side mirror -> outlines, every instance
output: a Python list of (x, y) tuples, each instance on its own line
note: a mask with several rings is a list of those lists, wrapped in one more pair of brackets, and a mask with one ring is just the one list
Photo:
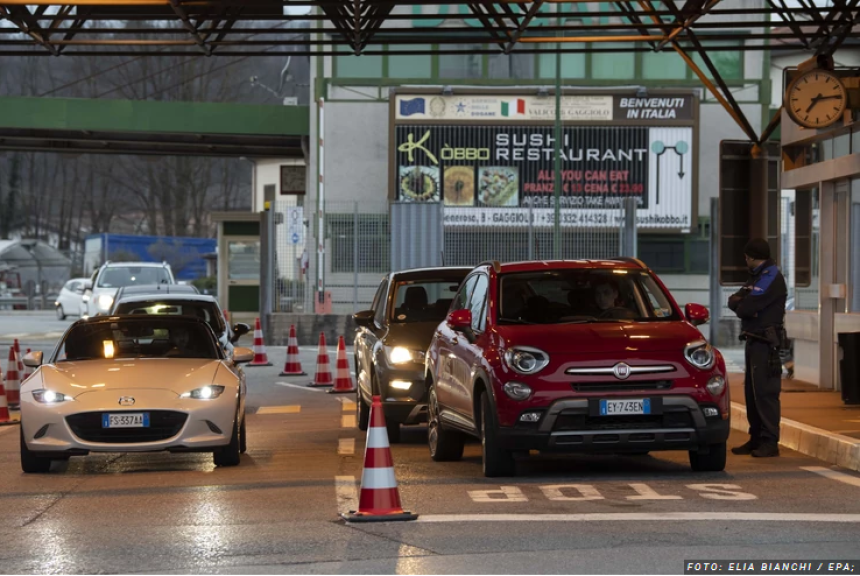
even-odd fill
[(232, 343), (235, 343), (242, 336), (250, 332), (251, 328), (248, 324), (244, 323), (237, 323), (232, 327), (233, 335)]
[(85, 293), (85, 287), (81, 286), (75, 289), (75, 293), (82, 295)]
[(373, 326), (375, 314), (375, 310), (365, 310), (353, 314), (353, 319), (358, 326), (365, 327), (369, 327)]
[(241, 347), (236, 347), (233, 351), (232, 361), (236, 364), (240, 364), (247, 363), (251, 362), (254, 358), (254, 354), (253, 350), (247, 348)]
[(472, 314), (470, 310), (464, 309), (451, 312), (448, 316), (446, 321), (448, 326), (455, 331), (464, 331), (471, 328), (472, 324)]
[(707, 323), (710, 318), (708, 309), (700, 304), (692, 303), (688, 303), (685, 307), (685, 315), (688, 321), (695, 326)]
[(26, 354), (22, 360), (24, 365), (28, 367), (36, 368), (42, 365), (43, 359), (43, 352), (39, 351), (35, 351)]

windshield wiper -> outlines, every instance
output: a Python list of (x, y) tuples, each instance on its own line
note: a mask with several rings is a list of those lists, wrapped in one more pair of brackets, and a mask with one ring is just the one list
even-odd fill
[(579, 324), (602, 323), (625, 323), (631, 321), (631, 320), (609, 318), (588, 318), (590, 319), (572, 320), (573, 321), (560, 322), (557, 324)]
[(524, 320), (519, 318), (513, 318), (499, 317), (497, 321), (504, 322), (508, 322), (527, 325), (535, 325), (539, 323)]

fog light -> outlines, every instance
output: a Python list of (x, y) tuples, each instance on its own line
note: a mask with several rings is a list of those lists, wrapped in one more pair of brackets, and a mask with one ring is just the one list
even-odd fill
[(397, 380), (393, 380), (390, 382), (390, 386), (395, 389), (402, 390), (407, 390), (411, 388), (412, 382), (408, 381)]
[(519, 401), (527, 399), (532, 394), (532, 389), (527, 385), (517, 382), (509, 382), (503, 385), (503, 392), (512, 399)]
[(719, 412), (717, 408), (709, 407), (707, 407), (703, 409), (703, 410), (705, 417), (715, 417), (719, 416)]
[(711, 378), (706, 387), (709, 392), (715, 397), (720, 395), (724, 391), (726, 386), (726, 382), (724, 378), (720, 376), (716, 376)]
[(532, 423), (540, 421), (541, 416), (541, 412), (525, 412), (520, 416), (519, 421), (522, 422), (528, 422)]

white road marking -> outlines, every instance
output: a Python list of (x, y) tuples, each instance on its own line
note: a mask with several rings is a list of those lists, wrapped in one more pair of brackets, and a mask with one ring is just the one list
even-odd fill
[[(539, 488), (549, 500), (560, 501), (577, 501), (598, 500), (605, 499), (594, 486), (582, 484), (562, 484), (558, 485), (542, 486)], [(562, 490), (573, 490), (579, 493), (579, 496), (569, 496), (564, 494)]]
[(638, 521), (648, 522), (653, 521), (733, 521), (756, 522), (804, 522), (827, 523), (860, 523), (860, 514), (804, 513), (750, 513), (728, 512), (703, 512), (625, 513), (561, 514), (456, 514), (420, 515), (417, 522), (590, 522), (621, 521), (625, 522)]
[(356, 423), (356, 416), (353, 414), (342, 414), (341, 425), (342, 428), (356, 428), (357, 424)]
[(49, 332), (43, 335), (46, 337), (49, 338), (58, 338), (64, 335), (65, 332)]
[(860, 488), (860, 478), (844, 473), (824, 467), (801, 467), (803, 470), (815, 473), (830, 479)]
[(468, 494), (474, 502), (526, 502), (529, 500), (517, 486), (501, 486), (499, 490), (468, 491)]
[(314, 392), (323, 392), (323, 390), (316, 388), (312, 388), (302, 385), (285, 382), (276, 382), (275, 384), (282, 386), (287, 387), (295, 388), (300, 390)]
[(355, 438), (340, 438), (338, 445), (338, 455), (353, 455), (355, 451)]
[(4, 334), (0, 335), (0, 337), (6, 338), (19, 339), (25, 338), (31, 336), (31, 333), (13, 333), (11, 334)]
[(354, 476), (335, 476), (335, 484), (338, 513), (344, 513), (357, 510), (358, 506), (358, 496)]
[(691, 484), (686, 486), (693, 490), (702, 491), (701, 496), (706, 499), (723, 500), (753, 500), (758, 497), (749, 493), (741, 492), (741, 486), (730, 484)]
[(646, 484), (640, 483), (632, 483), (628, 485), (638, 494), (634, 496), (627, 496), (626, 500), (679, 500), (683, 499), (682, 496), (674, 495), (662, 495), (658, 493)]

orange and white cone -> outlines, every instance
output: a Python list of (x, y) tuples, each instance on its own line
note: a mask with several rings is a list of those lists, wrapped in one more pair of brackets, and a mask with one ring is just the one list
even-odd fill
[(20, 403), (20, 373), (18, 369), (18, 362), (14, 347), (10, 348), (7, 369), (6, 398), (9, 405), (16, 406)]
[(343, 335), (339, 337), (336, 361), (337, 376), (333, 388), (327, 392), (332, 393), (354, 393), (356, 389), (350, 374), (349, 362), (346, 355), (345, 342)]
[(3, 384), (2, 371), (0, 371), (0, 425), (3, 425), (15, 423), (10, 416), (7, 400), (5, 389)]
[(306, 375), (302, 368), (299, 356), (299, 350), (297, 340), (295, 325), (291, 325), (290, 330), (287, 351), (285, 366), (279, 376), (297, 376)]
[(377, 395), (373, 397), (370, 413), (367, 435), (364, 467), (362, 476), (358, 510), (340, 514), (348, 522), (373, 522), (417, 519), (418, 515), (402, 509), (382, 406), (381, 397)]
[(307, 386), (314, 387), (332, 386), (333, 382), (328, 355), (326, 348), (325, 334), (321, 331), (319, 342), (316, 373), (314, 380)]
[(261, 327), (260, 319), (256, 318), (254, 334), (254, 344), (253, 342), (254, 360), (247, 366), (272, 366), (272, 362), (269, 362), (266, 349), (263, 340), (263, 335)]

